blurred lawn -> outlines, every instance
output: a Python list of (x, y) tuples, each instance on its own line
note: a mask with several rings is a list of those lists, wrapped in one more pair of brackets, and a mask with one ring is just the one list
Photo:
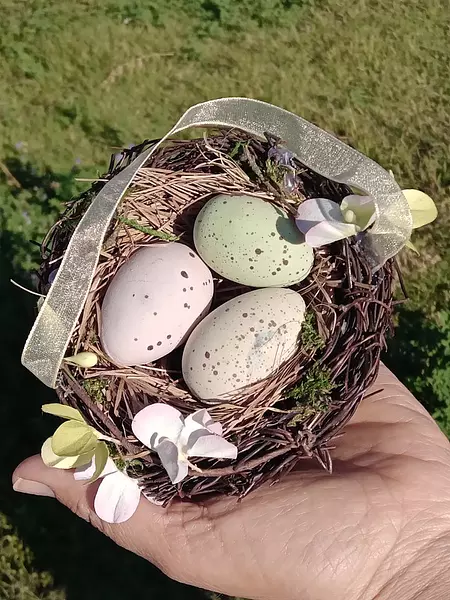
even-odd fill
[(38, 449), (47, 432), (47, 422), (40, 418), (40, 405), (53, 396), (20, 367), (20, 351), (33, 317), (33, 300), (8, 284), (10, 276), (29, 285), (28, 270), (36, 264), (37, 248), (28, 241), (40, 239), (62, 206), (80, 187), (73, 179), (103, 172), (113, 149), (164, 134), (189, 105), (206, 99), (230, 95), (248, 96), (272, 102), (312, 120), (393, 170), (402, 187), (419, 187), (436, 198), (440, 212), (438, 223), (413, 236), (422, 256), (403, 254), (401, 259), (413, 301), (399, 313), (399, 331), (386, 360), (438, 418), (443, 428), (450, 433), (450, 241), (450, 157), (450, 92), (448, 36), (450, 21), (447, 0), (240, 0), (108, 0), (104, 1), (0, 0), (0, 359), (4, 376), (0, 407), (3, 458), (0, 485), (0, 599), (5, 600), (79, 600), (137, 598), (205, 598), (203, 593), (168, 581), (152, 567), (116, 547), (49, 500), (21, 497), (11, 492), (9, 477), (16, 463)]

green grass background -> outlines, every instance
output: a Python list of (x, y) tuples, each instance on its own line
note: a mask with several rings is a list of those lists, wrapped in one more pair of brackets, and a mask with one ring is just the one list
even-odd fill
[(0, 509), (0, 600), (75, 600), (139, 598), (206, 599), (204, 592), (171, 582), (146, 563), (118, 548), (50, 500), (23, 497), (11, 491), (10, 474), (20, 459), (38, 450), (48, 431), (48, 422), (40, 417), (40, 405), (54, 397), (20, 366), (20, 352), (34, 315), (33, 299), (9, 284), (10, 276), (27, 286), (32, 283), (29, 271), (36, 265), (37, 249), (29, 240), (40, 240), (64, 203), (82, 187), (74, 180), (104, 172), (110, 154), (120, 147), (165, 133), (189, 105), (206, 99), (230, 95), (242, 95), (269, 101), (299, 114), (335, 134), (392, 170), (402, 187), (417, 187), (433, 195), (441, 213), (436, 223), (413, 235), (422, 256), (403, 253), (401, 260), (412, 300), (398, 312), (398, 333), (385, 360), (436, 417), (445, 431), (450, 434), (450, 238), (450, 160), (448, 149), (450, 140), (449, 15), (447, 0), (104, 0), (0, 0), (0, 309), (0, 360), (2, 379), (0, 398), (1, 452)]

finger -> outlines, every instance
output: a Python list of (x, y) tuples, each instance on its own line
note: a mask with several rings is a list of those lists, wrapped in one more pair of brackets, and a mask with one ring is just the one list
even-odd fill
[[(247, 592), (247, 577), (235, 575), (241, 570), (248, 570), (250, 565), (242, 565), (231, 550), (236, 545), (230, 540), (228, 552), (224, 552), (221, 528), (216, 526), (218, 516), (228, 515), (239, 507), (235, 499), (225, 498), (212, 503), (209, 507), (199, 504), (175, 502), (165, 509), (157, 506), (142, 498), (135, 514), (125, 523), (111, 525), (100, 520), (93, 509), (93, 500), (97, 484), (88, 485), (84, 482), (74, 480), (72, 472), (46, 467), (38, 455), (27, 459), (17, 467), (13, 475), (13, 483), (16, 490), (25, 493), (52, 496), (82, 518), (88, 521), (118, 544), (152, 562), (168, 576), (181, 582), (216, 591), (241, 596)], [(233, 541), (242, 533), (237, 524), (226, 529), (229, 538)]]
[(25, 460), (16, 469), (12, 477), (14, 489), (19, 492), (31, 494), (48, 496), (56, 499), (81, 518), (89, 522), (120, 545), (142, 556), (164, 569), (166, 565), (168, 549), (164, 539), (164, 530), (165, 510), (149, 502), (142, 496), (136, 513), (127, 522), (119, 524), (110, 524), (103, 521), (97, 516), (93, 508), (95, 496), (99, 483), (89, 484), (74, 479), (73, 472), (45, 466), (40, 456), (36, 455)]

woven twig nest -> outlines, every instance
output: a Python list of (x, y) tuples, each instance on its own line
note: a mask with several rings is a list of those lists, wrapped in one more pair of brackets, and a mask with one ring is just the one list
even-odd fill
[[(270, 136), (264, 141), (240, 132), (218, 130), (207, 137), (186, 141), (166, 141), (141, 168), (119, 207), (106, 237), (89, 295), (70, 343), (69, 353), (92, 352), (100, 358), (94, 367), (84, 369), (65, 363), (58, 376), (57, 393), (62, 403), (79, 409), (88, 424), (112, 440), (109, 451), (118, 465), (139, 482), (147, 496), (166, 506), (175, 497), (196, 501), (215, 494), (243, 496), (266, 481), (273, 482), (303, 459), (316, 459), (325, 470), (332, 472), (330, 452), (334, 438), (351, 417), (376, 376), (387, 332), (391, 331), (393, 259), (374, 272), (367, 260), (357, 236), (314, 250), (314, 267), (305, 279), (290, 288), (303, 297), (307, 310), (296, 353), (269, 377), (250, 386), (238, 389), (226, 399), (200, 399), (191, 393), (183, 380), (181, 367), (182, 347), (150, 364), (126, 367), (114, 363), (104, 350), (100, 340), (101, 307), (107, 288), (121, 266), (139, 249), (149, 245), (170, 243), (174, 239), (194, 250), (193, 229), (195, 218), (208, 200), (219, 194), (255, 196), (284, 209), (293, 216), (299, 203), (307, 198), (324, 197), (339, 202), (353, 191), (315, 173), (294, 159), (296, 188), (287, 194), (282, 177), (268, 158), (270, 149), (279, 143)], [(213, 420), (222, 423), (225, 438), (238, 448), (237, 460), (194, 458), (188, 476), (174, 486), (157, 455), (135, 439), (131, 426), (134, 415), (152, 403), (164, 403), (176, 408), (185, 416), (206, 408)], [(148, 141), (112, 157), (109, 172), (69, 206), (42, 243), (41, 290), (45, 294), (78, 222), (99, 190), (155, 142)], [(251, 289), (213, 274), (214, 294), (211, 310)]]

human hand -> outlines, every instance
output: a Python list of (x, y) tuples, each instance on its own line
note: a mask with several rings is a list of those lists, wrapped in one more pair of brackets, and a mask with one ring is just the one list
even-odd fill
[(71, 473), (46, 467), (37, 455), (20, 464), (12, 477), (17, 491), (53, 496), (122, 546), (149, 560), (174, 579), (203, 588), (252, 599), (305, 600), (440, 600), (450, 597), (450, 444), (428, 413), (383, 365), (373, 390), (383, 388), (382, 392), (364, 400), (342, 435), (336, 439), (336, 448), (333, 452), (334, 472), (331, 476), (314, 464), (304, 462), (274, 486), (263, 486), (239, 502), (231, 497), (197, 504), (175, 502), (166, 510), (142, 499), (135, 515), (126, 524), (110, 525), (99, 520), (92, 508), (92, 487), (75, 481)]

